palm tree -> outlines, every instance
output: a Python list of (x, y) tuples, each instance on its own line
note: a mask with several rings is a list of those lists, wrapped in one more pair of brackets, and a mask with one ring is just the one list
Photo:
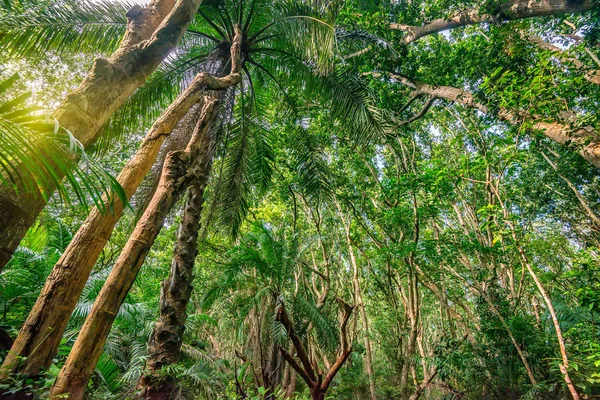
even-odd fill
[[(303, 275), (308, 279), (312, 271), (306, 269), (304, 259), (311, 240), (305, 246), (299, 243), (297, 234), (286, 232), (287, 226), (276, 229), (263, 222), (255, 222), (251, 227), (251, 231), (242, 237), (239, 244), (230, 250), (225, 256), (225, 263), (215, 273), (218, 277), (214, 285), (207, 289), (202, 300), (203, 309), (211, 309), (215, 318), (222, 319), (226, 315), (238, 325), (233, 331), (244, 331), (241, 338), (244, 356), (248, 356), (248, 361), (256, 372), (256, 386), (263, 386), (271, 396), (279, 384), (295, 385), (291, 382), (285, 382), (281, 367), (283, 362), (284, 353), (280, 349), (284, 347), (287, 334), (285, 324), (275, 320), (277, 310), (285, 305), (290, 312), (299, 335), (308, 342), (318, 344), (318, 351), (329, 352), (335, 348), (339, 336), (329, 315), (329, 308), (319, 309), (317, 304), (319, 299), (296, 288)], [(287, 393), (293, 393), (294, 387), (287, 387)], [(316, 340), (308, 340), (313, 334)], [(311, 353), (315, 353), (317, 349), (311, 348)]]

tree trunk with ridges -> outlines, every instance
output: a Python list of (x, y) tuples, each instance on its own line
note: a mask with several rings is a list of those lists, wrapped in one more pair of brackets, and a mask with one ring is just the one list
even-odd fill
[(51, 391), (51, 398), (83, 399), (84, 391), (100, 357), (107, 337), (120, 307), (160, 230), (166, 217), (177, 197), (186, 186), (193, 166), (189, 161), (196, 160), (202, 154), (206, 154), (208, 142), (206, 135), (212, 118), (215, 103), (214, 99), (207, 99), (202, 114), (191, 140), (185, 151), (172, 152), (167, 156), (159, 184), (156, 192), (121, 253), (100, 292), (60, 373)]
[[(43, 369), (49, 367), (56, 353), (65, 328), (94, 265), (111, 234), (123, 211), (123, 205), (120, 199), (116, 195), (112, 201), (112, 212), (102, 213), (95, 207), (77, 232), (53, 269), (33, 308), (21, 329), (13, 347), (7, 356), (0, 370), (0, 379), (5, 380), (10, 373), (18, 371), (23, 374), (35, 376)], [(165, 139), (188, 112), (193, 105), (198, 103), (207, 86), (207, 74), (200, 74), (194, 81), (161, 116), (150, 130), (134, 156), (126, 165), (117, 179), (123, 188), (128, 199), (132, 196), (153, 164)], [(183, 120), (178, 129), (194, 129), (187, 126), (195, 123), (198, 113), (191, 113)]]

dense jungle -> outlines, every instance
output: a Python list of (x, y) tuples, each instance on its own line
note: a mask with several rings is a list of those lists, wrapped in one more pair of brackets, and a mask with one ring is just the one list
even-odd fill
[(409, 400), (600, 399), (600, 4), (591, 0), (0, 0), (0, 399), (293, 400)]

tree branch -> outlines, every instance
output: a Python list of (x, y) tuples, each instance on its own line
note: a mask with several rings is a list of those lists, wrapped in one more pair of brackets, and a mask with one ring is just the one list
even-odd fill
[(281, 322), (284, 326), (296, 350), (298, 357), (300, 360), (310, 381), (314, 382), (317, 381), (315, 372), (312, 367), (309, 356), (300, 339), (295, 331), (287, 313), (283, 304), (280, 304), (277, 311), (276, 317), (276, 321)]
[(304, 379), (308, 386), (312, 383), (314, 384), (314, 381), (309, 377), (307, 373), (294, 359), (286, 350), (280, 347), (280, 351), (283, 357), (298, 374)]
[[(596, 130), (591, 126), (572, 128), (569, 124), (553, 121), (548, 121), (545, 117), (532, 115), (523, 112), (513, 111), (501, 108), (494, 113), (498, 119), (516, 125), (523, 123), (530, 124), (529, 128), (538, 131), (551, 140), (564, 145), (574, 145), (580, 155), (593, 165), (600, 168), (600, 141), (592, 139)], [(493, 112), (484, 104), (478, 101), (472, 93), (461, 89), (449, 86), (432, 86), (395, 73), (390, 73), (389, 76), (396, 82), (433, 97), (443, 99), (475, 109), (485, 114)], [(378, 72), (370, 72), (365, 74), (377, 77), (382, 75)]]
[(409, 44), (429, 35), (456, 28), (483, 23), (504, 22), (534, 17), (551, 16), (555, 16), (563, 14), (580, 13), (588, 11), (593, 8), (593, 0), (538, 0), (534, 1), (526, 0), (510, 0), (499, 4), (491, 13), (481, 13), (480, 8), (478, 7), (458, 12), (448, 18), (440, 18), (427, 23), (421, 26), (415, 26), (396, 23), (389, 24), (391, 29), (404, 31), (406, 34), (403, 40), (405, 44)]

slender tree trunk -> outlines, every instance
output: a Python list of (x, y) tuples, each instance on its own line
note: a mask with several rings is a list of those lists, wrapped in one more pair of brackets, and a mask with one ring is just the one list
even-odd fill
[(297, 381), (297, 372), (291, 368), (289, 382), (286, 388), (285, 397), (288, 398), (292, 398), (296, 389)]
[(508, 222), (519, 253), (528, 272), (533, 279), (538, 289), (548, 308), (555, 330), (558, 342), (560, 354), (562, 359), (562, 363), (559, 368), (563, 376), (564, 380), (571, 395), (574, 400), (579, 400), (580, 398), (576, 388), (571, 379), (568, 371), (569, 367), (569, 362), (564, 339), (558, 318), (552, 302), (543, 285), (529, 262), (523, 248), (518, 243), (515, 230), (512, 222)]
[[(478, 288), (472, 285), (471, 286), (478, 292), (479, 292), (490, 308), (491, 312), (496, 316), (507, 333), (516, 350), (518, 355), (526, 370), (529, 379), (532, 385), (536, 385), (537, 381), (534, 374), (532, 369), (520, 345), (516, 339), (510, 327), (494, 303), (485, 292), (482, 288)], [(454, 275), (461, 278), (461, 276), (453, 270), (451, 270)]]
[(167, 379), (161, 379), (157, 372), (164, 366), (176, 363), (179, 359), (187, 317), (187, 307), (192, 292), (193, 270), (195, 258), (197, 254), (197, 243), (202, 207), (204, 200), (204, 192), (212, 158), (210, 154), (206, 159), (206, 166), (203, 175), (192, 182), (188, 191), (188, 198), (180, 225), (169, 276), (161, 283), (160, 316), (149, 339), (148, 346), (147, 372), (143, 374), (139, 384), (142, 393), (141, 397), (147, 399), (167, 399), (171, 397), (174, 381)]
[(559, 172), (558, 166), (543, 152), (541, 154), (546, 161), (554, 170), (557, 174), (569, 187), (572, 191), (586, 213), (592, 222), (592, 226), (595, 226), (596, 228), (600, 228), (600, 218), (593, 210), (590, 206), (585, 198), (579, 191), (575, 185), (565, 176)]
[[(105, 202), (112, 207), (112, 212), (101, 213), (97, 208), (93, 209), (55, 265), (26, 321), (22, 327), (11, 351), (7, 356), (0, 370), (0, 379), (6, 379), (9, 374), (17, 372), (28, 375), (36, 375), (43, 369), (49, 367), (56, 353), (65, 328), (94, 265), (123, 212), (123, 204), (117, 196)], [(123, 188), (128, 199), (132, 196), (152, 166), (165, 139), (190, 108), (199, 102), (202, 95), (208, 87), (215, 88), (218, 81), (206, 74), (199, 74), (192, 83), (161, 116), (150, 130), (134, 156), (126, 165), (117, 179)], [(197, 114), (190, 113), (189, 118), (185, 118), (179, 129), (191, 129), (186, 124), (194, 124)]]
[[(573, 128), (567, 123), (549, 121), (544, 117), (515, 112), (505, 109), (499, 109), (496, 115), (498, 119), (513, 124), (527, 123), (530, 128), (540, 132), (549, 139), (563, 145), (571, 145), (576, 147), (578, 153), (591, 164), (600, 169), (600, 142), (597, 138), (596, 129), (591, 126)], [(418, 93), (435, 98), (443, 99), (473, 108), (485, 114), (490, 114), (491, 110), (484, 104), (478, 102), (472, 93), (455, 87), (447, 86), (434, 86), (412, 80), (397, 74), (390, 74), (391, 78), (400, 83), (413, 89)], [(378, 73), (369, 73), (369, 75), (378, 76)]]
[(510, 219), (510, 214), (498, 190), (495, 190), (495, 194), (503, 211), (505, 222), (510, 229), (512, 237), (523, 264), (532, 278), (546, 305), (550, 314), (557, 337), (562, 363), (559, 367), (564, 380), (571, 395), (574, 400), (580, 400), (578, 392), (569, 375), (569, 363), (564, 338), (562, 334), (562, 330), (551, 299), (546, 290), (530, 263), (524, 249), (519, 242), (514, 224)]
[(345, 228), (346, 238), (350, 259), (353, 269), (353, 283), (356, 305), (359, 310), (360, 316), (364, 331), (365, 359), (365, 367), (369, 382), (370, 400), (376, 400), (376, 393), (373, 369), (373, 362), (371, 344), (369, 336), (369, 327), (368, 320), (361, 292), (359, 270), (354, 251), (350, 233), (350, 223), (344, 220), (340, 205), (336, 203)]
[[(119, 48), (110, 59), (97, 58), (91, 71), (78, 88), (71, 92), (53, 115), (60, 124), (67, 129), (85, 146), (95, 139), (103, 124), (147, 78), (176, 46), (199, 7), (201, 0), (182, 0), (178, 2), (174, 0), (153, 0), (145, 9), (136, 4), (127, 14), (129, 25)], [(29, 191), (22, 187), (16, 190), (3, 184), (0, 188), (0, 264), (0, 270), (5, 266), (28, 229), (32, 225), (47, 202), (38, 191)]]
[(207, 135), (216, 101), (214, 97), (207, 99), (194, 133), (185, 151), (172, 152), (167, 156), (158, 188), (151, 201), (112, 269), (93, 306), (51, 391), (51, 398), (82, 399), (89, 379), (94, 370), (113, 322), (121, 305), (163, 224), (166, 216), (170, 210), (176, 198), (181, 192), (188, 180), (187, 175), (199, 166), (190, 163), (207, 153), (207, 149), (213, 145)]

